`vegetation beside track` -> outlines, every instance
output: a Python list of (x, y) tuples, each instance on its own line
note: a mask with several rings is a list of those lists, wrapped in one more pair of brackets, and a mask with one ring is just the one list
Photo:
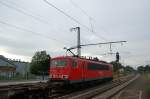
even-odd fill
[(150, 96), (150, 72), (147, 77), (148, 77), (148, 80), (147, 89)]
[(109, 63), (113, 65), (113, 77), (114, 79), (125, 76), (132, 74), (135, 74), (136, 72), (136, 71), (133, 67), (129, 66), (130, 65), (125, 66), (121, 63), (114, 61), (113, 61)]

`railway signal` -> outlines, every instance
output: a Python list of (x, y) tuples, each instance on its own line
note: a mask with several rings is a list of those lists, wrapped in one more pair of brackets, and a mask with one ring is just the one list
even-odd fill
[(119, 62), (120, 56), (119, 57), (119, 52), (116, 52), (116, 62)]

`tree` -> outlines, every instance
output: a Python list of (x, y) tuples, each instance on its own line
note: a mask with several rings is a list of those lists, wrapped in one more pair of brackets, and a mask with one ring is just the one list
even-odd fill
[(145, 70), (144, 66), (139, 66), (137, 70), (138, 70), (139, 73), (144, 73), (145, 71)]
[(48, 72), (50, 65), (50, 59), (51, 59), (50, 55), (47, 54), (46, 51), (40, 51), (36, 52), (34, 56), (32, 58), (30, 70), (32, 74), (40, 75), (44, 73), (48, 73)]
[(115, 72), (120, 69), (123, 68), (122, 64), (115, 61), (113, 61), (109, 63), (113, 65), (113, 68), (114, 72)]
[(128, 65), (129, 66), (124, 67), (125, 73), (129, 74), (130, 73), (134, 73), (135, 72), (134, 68)]
[(148, 65), (146, 65), (144, 69), (145, 72), (149, 73), (150, 71), (150, 66)]

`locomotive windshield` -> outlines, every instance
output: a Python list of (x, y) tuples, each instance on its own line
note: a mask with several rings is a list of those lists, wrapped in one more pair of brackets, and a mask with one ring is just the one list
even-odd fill
[(52, 60), (51, 65), (51, 67), (66, 67), (67, 65), (67, 60)]

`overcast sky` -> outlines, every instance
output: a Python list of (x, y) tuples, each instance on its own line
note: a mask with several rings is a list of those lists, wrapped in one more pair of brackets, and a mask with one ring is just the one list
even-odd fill
[[(62, 55), (66, 55), (66, 51), (62, 47), (68, 47), (75, 46), (77, 41), (77, 34), (75, 31), (71, 33), (70, 28), (80, 26), (81, 28), (81, 44), (94, 43), (112, 41), (117, 41), (124, 40), (128, 42), (121, 45), (122, 44), (113, 44), (112, 47), (113, 52), (120, 52), (121, 58), (122, 63), (128, 65), (136, 66), (149, 63), (150, 57), (150, 21), (150, 0), (46, 0), (51, 3), (90, 29), (92, 29), (97, 33), (92, 33), (86, 28), (75, 22), (64, 15), (52, 7), (42, 0), (0, 0), (0, 54), (10, 58), (15, 58), (24, 60), (29, 61), (36, 51), (45, 50), (53, 57)], [(98, 56), (103, 60), (110, 61), (115, 60), (115, 55), (102, 55), (109, 52), (109, 45), (102, 45), (100, 46), (91, 46), (82, 48), (82, 55), (93, 56)]]

